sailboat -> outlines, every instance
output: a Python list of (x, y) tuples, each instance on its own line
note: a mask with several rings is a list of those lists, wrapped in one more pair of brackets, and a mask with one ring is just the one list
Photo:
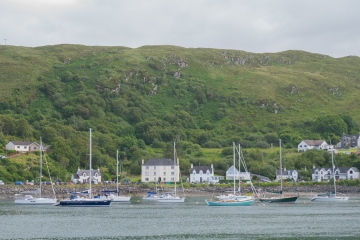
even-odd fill
[(119, 164), (118, 155), (118, 149), (117, 151), (117, 156), (116, 154), (117, 164), (116, 172), (117, 174), (117, 180), (116, 182), (117, 188), (114, 192), (114, 190), (103, 190), (102, 192), (104, 196), (105, 193), (105, 196), (100, 197), (103, 198), (108, 198), (112, 200), (114, 202), (130, 202), (131, 196), (123, 196), (119, 195), (119, 173), (118, 168)]
[(88, 193), (89, 197), (81, 197), (80, 194), (72, 193), (72, 194), (69, 200), (62, 200), (55, 206), (59, 206), (80, 207), (93, 207), (110, 206), (110, 205), (112, 201), (111, 199), (92, 198), (92, 163), (92, 130), (90, 127), (90, 142), (89, 167), (90, 171), (89, 181), (90, 185), (89, 190), (85, 192)]
[(158, 182), (155, 183), (156, 185), (155, 191), (148, 191), (146, 196), (145, 196), (141, 199), (146, 200), (157, 200), (161, 197), (163, 197), (163, 195), (159, 195), (158, 190), (158, 186), (157, 188)]
[(284, 197), (282, 187), (283, 189), (283, 181), (282, 176), (283, 172), (282, 165), (281, 146), (281, 139), (279, 139), (280, 153), (280, 170), (281, 174), (280, 181), (280, 191), (276, 193), (281, 195), (270, 197), (265, 197), (261, 198), (260, 196), (259, 200), (260, 202), (277, 203), (295, 203), (295, 202), (298, 198), (298, 196), (285, 196)]
[[(54, 188), (51, 181), (51, 184), (54, 196), (55, 197), (51, 198), (42, 197), (42, 156), (43, 152), (42, 139), (40, 136), (40, 185), (39, 189), (31, 191), (25, 191), (15, 195), (15, 198), (14, 203), (20, 205), (51, 205), (56, 204), (57, 200), (55, 194)], [(52, 179), (51, 178), (49, 173), (50, 180)]]
[(176, 180), (178, 179), (175, 177), (181, 175), (177, 173), (176, 170), (176, 161), (177, 157), (175, 143), (174, 141), (174, 168), (175, 172), (174, 177), (175, 186), (174, 189), (174, 193), (170, 192), (167, 192), (162, 195), (157, 201), (161, 203), (184, 203), (185, 201), (185, 197), (183, 197), (177, 196), (177, 188)]
[[(233, 165), (234, 173), (236, 168), (235, 169), (236, 150), (238, 151), (239, 159), (239, 194), (236, 194), (236, 180), (235, 173), (234, 176), (233, 193), (231, 194), (225, 195), (221, 195), (216, 198), (220, 199), (216, 201), (209, 200), (205, 200), (208, 206), (250, 206), (252, 205), (254, 201), (254, 197), (250, 196), (242, 195), (240, 193), (240, 165), (241, 157), (240, 146), (239, 144), (239, 149), (236, 149), (235, 143), (233, 143)], [(247, 171), (246, 166), (244, 161), (243, 165), (246, 171)], [(254, 192), (254, 187), (253, 190)]]
[(322, 202), (339, 202), (346, 201), (350, 198), (347, 196), (341, 196), (337, 195), (336, 185), (335, 172), (334, 160), (333, 151), (331, 151), (332, 157), (332, 170), (333, 176), (334, 192), (330, 192), (323, 194), (319, 194), (311, 198), (311, 201)]

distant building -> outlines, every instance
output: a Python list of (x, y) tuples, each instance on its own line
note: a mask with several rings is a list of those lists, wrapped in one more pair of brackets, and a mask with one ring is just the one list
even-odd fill
[[(355, 179), (359, 179), (360, 175), (359, 170), (355, 167), (338, 167), (334, 169), (335, 171), (335, 178), (336, 180)], [(317, 169), (314, 165), (312, 172), (312, 180), (315, 181), (326, 181), (332, 178), (333, 178), (333, 172), (332, 168), (324, 168), (318, 167)]]
[(40, 149), (40, 144), (39, 144), (35, 142), (31, 142), (15, 141), (10, 141), (10, 142), (6, 144), (6, 150), (12, 150), (23, 153), (28, 152), (32, 152), (41, 150)]
[(233, 164), (226, 172), (226, 180), (244, 180), (250, 180), (251, 178), (251, 174), (248, 172), (239, 172), (239, 171)]
[(359, 149), (360, 145), (360, 132), (359, 134), (353, 135), (346, 135), (344, 134), (341, 139), (340, 143), (338, 144), (340, 148), (345, 149), (358, 147)]
[(212, 166), (193, 166), (193, 164), (191, 164), (190, 173), (190, 182), (193, 183), (218, 183), (219, 181), (220, 180), (224, 178), (223, 176), (214, 176), (214, 171), (213, 164), (210, 165)]
[[(72, 182), (77, 183), (90, 183), (90, 170), (81, 170), (79, 167), (77, 173), (72, 175), (71, 180)], [(97, 184), (101, 182), (101, 176), (100, 169), (96, 169), (98, 170), (91, 170), (92, 183)]]
[(326, 150), (330, 148), (331, 148), (326, 142), (325, 140), (304, 140), (298, 144), (298, 152), (301, 151), (305, 151), (313, 149), (322, 150)]
[(284, 180), (285, 179), (294, 179), (294, 176), (297, 180), (298, 174), (297, 170), (288, 170), (285, 168), (281, 171), (279, 168), (276, 172), (276, 180), (279, 181), (282, 179)]
[(155, 159), (150, 159), (147, 161), (145, 163), (143, 159), (142, 161), (141, 174), (141, 181), (144, 182), (176, 182), (180, 180), (180, 176), (179, 161), (175, 162), (175, 161), (171, 159), (153, 158)]

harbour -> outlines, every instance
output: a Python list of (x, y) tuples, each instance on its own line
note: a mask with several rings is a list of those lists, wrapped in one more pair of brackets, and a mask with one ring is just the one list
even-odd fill
[(351, 197), (348, 201), (341, 203), (332, 202), (320, 203), (311, 202), (309, 198), (301, 197), (293, 204), (273, 204), (256, 202), (252, 206), (232, 207), (208, 207), (204, 201), (209, 197), (201, 196), (186, 197), (185, 203), (174, 204), (165, 204), (152, 201), (144, 201), (139, 197), (133, 197), (130, 203), (112, 203), (110, 207), (100, 208), (69, 208), (49, 206), (22, 206), (14, 205), (13, 201), (7, 200), (0, 200), (0, 239), (280, 239), (355, 239), (360, 238), (360, 230), (358, 226), (360, 197)]

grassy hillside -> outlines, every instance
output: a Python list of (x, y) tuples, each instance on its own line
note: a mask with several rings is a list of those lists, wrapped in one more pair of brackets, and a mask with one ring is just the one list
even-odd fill
[[(278, 155), (267, 153), (265, 158), (261, 149), (270, 149), (271, 144), (275, 147), (280, 137), (287, 149), (295, 148), (301, 139), (323, 139), (337, 143), (343, 133), (359, 133), (360, 109), (356, 107), (360, 85), (360, 57), (335, 58), (301, 51), (291, 51), (257, 54), (234, 50), (208, 49), (190, 49), (172, 46), (146, 46), (138, 48), (67, 45), (60, 45), (31, 48), (1, 45), (0, 50), (0, 143), (3, 147), (10, 140), (25, 140), (38, 141), (40, 135), (52, 150), (49, 158), (61, 168), (69, 172), (81, 167), (87, 167), (88, 141), (88, 129), (93, 128), (95, 167), (103, 167), (110, 178), (115, 172), (115, 153), (118, 148), (126, 171), (133, 174), (139, 174), (141, 160), (155, 157), (172, 156), (172, 142), (178, 142), (178, 152), (183, 161), (182, 170), (186, 172), (191, 163), (206, 164), (214, 162), (221, 175), (232, 162), (232, 154), (226, 154), (226, 148), (231, 147), (234, 140), (245, 148), (255, 148), (253, 156), (249, 153), (249, 161), (260, 161), (249, 165), (254, 169), (271, 167), (270, 172), (274, 172)], [(309, 169), (314, 163), (308, 162)], [(64, 171), (60, 177), (66, 178)], [(292, 167), (297, 162), (292, 160)]]

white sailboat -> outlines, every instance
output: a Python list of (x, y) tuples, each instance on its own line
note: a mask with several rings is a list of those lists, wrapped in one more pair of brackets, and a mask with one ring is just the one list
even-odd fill
[[(116, 191), (108, 190), (101, 191), (104, 192), (102, 193), (108, 194), (107, 198), (111, 199), (114, 202), (130, 202), (131, 198), (131, 196), (127, 196), (119, 195), (119, 179), (118, 168), (119, 164), (118, 155), (118, 149), (117, 151), (117, 156), (116, 154), (117, 164), (116, 172), (117, 174), (117, 179), (116, 183), (117, 187)], [(102, 196), (103, 199), (104, 196)], [(105, 197), (106, 199), (106, 195)]]
[(49, 175), (51, 184), (54, 196), (55, 197), (51, 198), (42, 197), (42, 160), (43, 152), (42, 139), (40, 136), (40, 184), (39, 189), (31, 191), (26, 191), (22, 192), (19, 194), (15, 194), (15, 198), (14, 203), (20, 205), (51, 205), (56, 204), (57, 200), (55, 194), (54, 188), (52, 184), (51, 178), (49, 173)]
[(150, 191), (146, 193), (148, 194), (141, 199), (146, 200), (157, 200), (162, 197), (163, 197), (162, 193), (160, 196), (158, 192), (158, 186), (157, 188), (158, 183), (156, 181), (156, 186), (155, 191)]
[(336, 183), (335, 174), (335, 169), (334, 162), (333, 151), (331, 152), (332, 156), (332, 170), (333, 176), (334, 192), (325, 193), (323, 194), (319, 194), (311, 198), (311, 201), (322, 202), (339, 202), (346, 201), (350, 198), (347, 196), (337, 195)]
[[(224, 195), (217, 196), (218, 200), (216, 201), (209, 200), (205, 200), (206, 204), (210, 206), (251, 206), (255, 200), (254, 196), (241, 195), (241, 190), (240, 183), (241, 185), (240, 174), (240, 163), (243, 162), (243, 167), (247, 173), (247, 169), (245, 163), (241, 157), (240, 144), (238, 150), (236, 147), (234, 142), (233, 144), (233, 161), (234, 177), (233, 192), (232, 194)], [(236, 167), (235, 168), (236, 151), (238, 152), (239, 168), (239, 184), (238, 193), (237, 195), (236, 188), (236, 177), (235, 173)], [(251, 182), (252, 189), (255, 194), (255, 189)]]
[(84, 197), (84, 194), (80, 193), (79, 194), (73, 193), (70, 198), (69, 200), (61, 200), (56, 206), (80, 207), (95, 207), (110, 206), (110, 205), (112, 201), (111, 199), (92, 198), (92, 130), (90, 127), (90, 141), (89, 146), (90, 144), (89, 165), (89, 190), (85, 192), (90, 196), (88, 197)]
[(176, 161), (177, 157), (175, 143), (174, 141), (174, 168), (175, 172), (174, 183), (175, 181), (174, 193), (171, 192), (167, 192), (162, 195), (157, 201), (161, 203), (184, 203), (185, 201), (185, 197), (183, 197), (177, 196), (177, 191), (176, 176), (180, 176), (180, 174), (176, 172)]

